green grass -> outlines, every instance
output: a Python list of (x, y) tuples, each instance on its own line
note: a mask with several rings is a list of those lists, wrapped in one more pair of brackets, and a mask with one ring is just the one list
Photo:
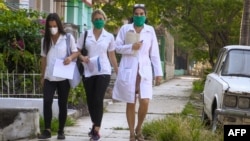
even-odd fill
[(117, 127), (112, 128), (115, 130), (129, 130), (129, 128)]
[(193, 82), (193, 91), (196, 92), (202, 92), (202, 91), (204, 88), (205, 80), (204, 79), (200, 79)]
[(194, 105), (190, 102), (188, 102), (182, 112), (182, 115), (198, 115), (199, 114), (199, 110), (198, 112)]
[(144, 123), (142, 131), (147, 140), (154, 141), (223, 141), (223, 130), (218, 128), (217, 132), (213, 133), (209, 128), (202, 123), (201, 118), (201, 107), (202, 103), (200, 95), (200, 93), (203, 89), (204, 81), (202, 80), (198, 80), (193, 82), (193, 89), (192, 93), (190, 97), (190, 100), (186, 105), (182, 112), (182, 113), (175, 115), (167, 115), (164, 119), (160, 120), (155, 120), (150, 122)]
[(213, 134), (211, 131), (207, 130), (199, 118), (191, 118), (186, 116), (180, 115), (171, 115), (161, 120), (157, 120), (150, 122), (144, 124), (143, 129), (143, 134), (146, 136), (147, 140), (158, 141), (212, 141), (210, 140), (217, 141), (223, 141), (223, 137), (221, 132), (219, 133)]

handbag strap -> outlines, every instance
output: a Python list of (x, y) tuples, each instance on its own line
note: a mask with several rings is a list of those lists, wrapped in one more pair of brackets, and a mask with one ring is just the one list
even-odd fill
[(71, 53), (70, 44), (70, 33), (66, 33), (66, 41), (67, 51), (67, 55), (68, 57)]
[[(71, 34), (70, 33), (66, 33), (66, 40), (67, 52), (67, 56), (70, 56), (72, 54), (70, 46), (70, 41), (71, 39), (70, 38)], [(72, 60), (74, 61), (78, 60), (76, 59)]]
[(84, 34), (83, 47), (82, 46), (81, 54), (83, 54), (83, 51), (85, 47), (86, 39), (88, 33), (87, 29)]
[[(67, 51), (67, 55), (68, 57), (71, 53), (70, 46), (70, 33), (66, 33), (66, 41)], [(83, 47), (84, 49), (85, 48), (86, 36), (87, 38), (88, 31), (86, 30), (84, 34), (84, 36)], [(81, 53), (83, 54), (82, 51), (83, 53), (83, 49), (82, 49)]]

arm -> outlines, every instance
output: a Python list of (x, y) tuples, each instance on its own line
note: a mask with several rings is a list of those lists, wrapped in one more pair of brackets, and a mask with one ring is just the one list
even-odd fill
[(40, 81), (42, 86), (43, 86), (44, 80), (45, 71), (46, 65), (46, 57), (43, 57), (42, 55), (41, 62), (41, 80)]
[(162, 69), (160, 57), (159, 47), (155, 32), (153, 28), (152, 29), (152, 45), (150, 50), (150, 54), (151, 62), (152, 62), (155, 76), (155, 84), (156, 86), (160, 85), (162, 78), (163, 74)]
[(111, 34), (110, 33), (111, 37), (111, 40), (107, 51), (108, 53), (107, 54), (110, 62), (112, 66), (113, 67), (116, 74), (117, 76), (118, 72), (118, 66), (116, 57), (115, 48), (115, 39), (113, 35)]
[(46, 58), (46, 54), (45, 54), (43, 46), (44, 38), (42, 38), (41, 41), (41, 54), (40, 52), (41, 57), (40, 61), (41, 65), (41, 75), (40, 82), (42, 86), (43, 87), (45, 72), (45, 71), (47, 63), (46, 60), (47, 62)]
[(78, 59), (82, 62), (88, 63), (89, 61), (89, 57), (88, 56), (84, 56), (81, 54), (81, 50), (79, 50), (79, 54)]
[(71, 52), (73, 53), (69, 56), (65, 58), (64, 63), (65, 65), (69, 64), (72, 60), (76, 59), (79, 55), (80, 54), (78, 50), (77, 52)]
[(74, 35), (70, 35), (70, 46), (71, 54), (69, 56), (65, 58), (64, 63), (65, 65), (69, 64), (72, 60), (74, 60), (78, 57), (80, 53), (77, 48), (76, 45), (75, 40), (73, 36)]
[(114, 69), (116, 74), (118, 74), (118, 66), (116, 57), (115, 52), (116, 51), (110, 51), (109, 53), (108, 51), (109, 59)]
[(129, 25), (124, 25), (126, 26), (122, 26), (117, 35), (116, 38), (115, 45), (116, 43), (116, 52), (120, 54), (132, 54), (134, 53), (133, 48), (133, 44), (125, 44), (126, 33), (128, 32), (127, 29)]

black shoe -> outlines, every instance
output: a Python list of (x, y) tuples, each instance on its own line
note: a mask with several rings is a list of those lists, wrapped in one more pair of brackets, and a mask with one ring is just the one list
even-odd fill
[(42, 134), (38, 136), (38, 139), (47, 139), (51, 138), (51, 132), (48, 130), (44, 130)]
[(65, 138), (65, 135), (63, 131), (58, 131), (58, 134), (57, 139), (62, 140), (66, 139)]
[(93, 131), (90, 127), (90, 131), (88, 132), (88, 136), (91, 137), (92, 137), (93, 133)]
[(91, 129), (90, 127), (90, 131), (88, 132), (88, 136), (91, 137), (93, 136), (94, 126), (93, 124)]

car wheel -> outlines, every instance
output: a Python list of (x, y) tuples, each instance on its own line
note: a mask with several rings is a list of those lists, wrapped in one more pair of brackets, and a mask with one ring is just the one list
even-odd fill
[(214, 112), (212, 119), (211, 128), (212, 132), (214, 133), (216, 130), (219, 123), (218, 122), (218, 115)]
[(201, 119), (205, 126), (209, 126), (210, 124), (209, 118), (208, 117), (204, 110), (204, 109), (203, 107)]

